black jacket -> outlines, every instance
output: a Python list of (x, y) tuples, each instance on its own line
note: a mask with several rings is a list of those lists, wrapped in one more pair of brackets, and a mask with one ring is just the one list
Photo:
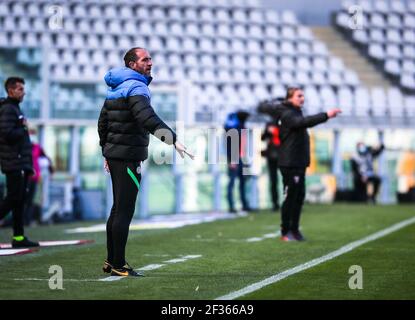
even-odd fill
[(149, 134), (153, 134), (162, 141), (170, 145), (175, 143), (176, 139), (176, 135), (156, 114), (151, 106), (150, 93), (148, 88), (151, 78), (140, 74), (129, 68), (119, 68), (110, 70), (105, 77), (107, 84), (110, 88), (100, 114), (98, 122), (98, 132), (103, 155), (107, 159), (111, 159), (131, 161), (144, 161), (148, 156)]
[(310, 166), (310, 143), (307, 128), (309, 128), (329, 120), (326, 113), (320, 113), (315, 115), (304, 117), (302, 113), (301, 109), (295, 107), (289, 103), (283, 102), (282, 104), (275, 106), (270, 106), (258, 108), (258, 112), (266, 113), (272, 116), (275, 122), (278, 123), (280, 138), (280, 143), (278, 158), (278, 165), (281, 167), (287, 167), (304, 168)]
[(26, 126), (24, 126), (24, 116), (19, 106), (19, 102), (14, 99), (8, 98), (0, 102), (0, 164), (2, 172), (5, 173), (24, 170), (24, 171), (33, 172), (32, 149), (29, 134)]

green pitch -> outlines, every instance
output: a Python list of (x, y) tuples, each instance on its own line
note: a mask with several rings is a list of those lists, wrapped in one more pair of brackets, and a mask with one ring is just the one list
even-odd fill
[[(112, 282), (98, 281), (108, 277), (100, 271), (105, 256), (105, 233), (71, 234), (63, 233), (66, 229), (90, 225), (94, 223), (79, 223), (28, 228), (26, 232), (32, 240), (44, 240), (94, 239), (96, 243), (79, 246), (42, 248), (37, 252), (20, 256), (0, 257), (0, 299), (213, 299), (220, 297), (334, 251), (347, 244), (365, 237), (411, 217), (415, 216), (414, 206), (314, 205), (306, 205), (302, 216), (302, 231), (308, 240), (302, 243), (296, 242), (283, 243), (273, 235), (279, 228), (279, 215), (269, 212), (253, 213), (248, 216), (173, 229), (130, 231), (127, 249), (127, 260), (135, 269), (153, 265), (163, 265), (151, 270), (144, 271), (146, 278), (127, 278)], [(359, 247), (349, 252), (243, 296), (238, 299), (415, 299), (415, 223)], [(49, 286), (49, 268), (53, 265), (61, 266), (63, 271), (63, 290), (52, 290)], [(349, 289), (349, 267), (356, 264), (362, 267), (363, 289)], [(0, 242), (10, 241), (11, 230), (2, 228), (0, 232)]]

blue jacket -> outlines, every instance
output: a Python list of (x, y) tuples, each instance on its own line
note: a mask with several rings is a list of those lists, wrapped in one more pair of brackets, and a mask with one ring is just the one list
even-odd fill
[(108, 159), (112, 159), (130, 161), (144, 161), (148, 156), (149, 134), (153, 134), (167, 144), (174, 144), (176, 140), (176, 135), (173, 130), (166, 125), (157, 115), (151, 105), (151, 94), (148, 86), (153, 78), (139, 73), (127, 67), (111, 69), (104, 77), (106, 83), (109, 87), (105, 101), (98, 120), (98, 132), (103, 155)]

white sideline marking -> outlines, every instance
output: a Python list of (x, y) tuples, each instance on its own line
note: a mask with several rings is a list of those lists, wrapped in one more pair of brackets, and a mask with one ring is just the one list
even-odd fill
[(295, 267), (274, 275), (263, 280), (252, 284), (241, 289), (217, 298), (214, 300), (232, 300), (253, 292), (258, 290), (266, 286), (277, 282), (295, 274), (337, 257), (345, 253), (349, 252), (358, 247), (369, 242), (373, 241), (385, 236), (409, 225), (415, 223), (415, 217), (405, 220), (359, 240), (350, 243), (330, 253)]
[[(61, 279), (65, 282), (65, 281), (70, 282), (96, 282), (100, 280), (98, 279), (66, 279), (65, 278)], [(50, 279), (49, 278), (45, 279), (39, 278), (25, 278), (23, 279), (15, 278), (14, 281), (50, 281)]]
[[(172, 259), (165, 261), (163, 261), (163, 264), (152, 264), (136, 269), (136, 271), (145, 271), (158, 269), (166, 265), (167, 264), (171, 264), (175, 263), (184, 262), (188, 260), (198, 258), (203, 256), (201, 255), (187, 255), (180, 258)], [(110, 276), (102, 279), (97, 280), (99, 281), (117, 281), (121, 280), (126, 277)]]
[(141, 271), (145, 271), (154, 270), (160, 268), (166, 264), (151, 264), (146, 266), (145, 266), (141, 268), (138, 269)]
[(246, 242), (257, 242), (265, 240), (265, 239), (276, 238), (280, 236), (280, 231), (276, 232), (264, 234), (262, 237), (254, 237), (246, 239)]

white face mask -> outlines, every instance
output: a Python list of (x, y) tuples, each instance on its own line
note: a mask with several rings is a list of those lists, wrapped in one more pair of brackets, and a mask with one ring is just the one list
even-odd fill
[(365, 153), (367, 149), (365, 145), (360, 145), (358, 148), (358, 152), (361, 154), (364, 154)]
[(36, 135), (30, 135), (30, 141), (33, 143), (38, 144), (39, 142), (38, 136)]

